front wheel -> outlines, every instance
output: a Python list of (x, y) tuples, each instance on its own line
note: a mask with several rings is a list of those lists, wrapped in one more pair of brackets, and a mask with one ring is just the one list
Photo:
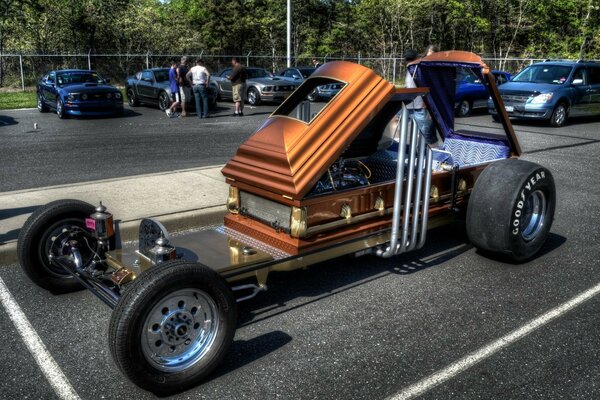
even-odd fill
[[(19, 234), (17, 252), (19, 261), (26, 275), (39, 286), (55, 293), (66, 293), (82, 289), (81, 285), (66, 271), (60, 266), (54, 264), (51, 259), (52, 255), (63, 256), (68, 254), (77, 241), (79, 249), (76, 257), (83, 267), (91, 261), (96, 244), (94, 239), (87, 237), (85, 230), (85, 218), (94, 212), (94, 206), (78, 200), (59, 200), (47, 204), (34, 211), (21, 229)], [(75, 257), (75, 253), (70, 256)], [(80, 236), (81, 240), (77, 240)]]
[(316, 88), (310, 92), (307, 97), (307, 99), (311, 102), (315, 102), (319, 100), (319, 94), (317, 89)]
[(519, 262), (529, 259), (539, 251), (547, 238), (553, 221), (556, 201), (555, 185), (553, 177), (549, 170), (537, 164), (528, 161), (508, 159), (491, 163), (477, 179), (470, 197), (467, 211), (466, 226), (469, 239), (480, 250)]
[(111, 317), (109, 332), (109, 344), (114, 360), (121, 371), (140, 387), (158, 394), (170, 394), (188, 389), (197, 385), (217, 367), (226, 353), (233, 339), (237, 317), (236, 302), (230, 289), (223, 278), (213, 270), (201, 264), (177, 260), (153, 267), (136, 278), (119, 301)]
[(469, 100), (465, 99), (464, 98), (459, 104), (456, 110), (456, 115), (459, 117), (467, 117), (471, 114), (472, 110), (472, 104)]
[(251, 105), (256, 106), (260, 104), (261, 102), (260, 94), (259, 94), (257, 89), (253, 87), (252, 87), (248, 90), (247, 95), (248, 103)]
[(164, 111), (169, 108), (170, 104), (170, 100), (168, 94), (165, 92), (161, 92), (158, 99), (158, 105), (160, 110), (163, 111)]
[(64, 109), (64, 104), (61, 98), (59, 98), (61, 97), (57, 98), (56, 113), (58, 117), (58, 118), (62, 119), (66, 118), (66, 113)]
[(555, 108), (551, 116), (550, 121), (551, 126), (556, 127), (561, 127), (565, 125), (567, 121), (568, 115), (568, 111), (567, 107), (565, 103), (559, 103)]

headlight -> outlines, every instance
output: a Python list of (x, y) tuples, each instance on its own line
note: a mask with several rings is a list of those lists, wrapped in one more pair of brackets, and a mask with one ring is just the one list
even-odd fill
[(541, 104), (545, 103), (550, 102), (553, 96), (553, 93), (544, 93), (534, 97), (530, 100), (530, 104)]
[(84, 93), (84, 94), (81, 95), (81, 99), (83, 100), (87, 100), (88, 99), (88, 95)]
[(70, 93), (67, 96), (67, 100), (70, 101), (72, 101), (76, 99), (76, 94)]
[(107, 99), (111, 99), (112, 98), (112, 94), (111, 93), (107, 93), (106, 95)]
[(266, 86), (263, 88), (263, 92), (271, 92), (273, 89), (273, 87), (271, 86)]
[(120, 92), (116, 92), (115, 94), (115, 98), (117, 99), (121, 99), (122, 96)]

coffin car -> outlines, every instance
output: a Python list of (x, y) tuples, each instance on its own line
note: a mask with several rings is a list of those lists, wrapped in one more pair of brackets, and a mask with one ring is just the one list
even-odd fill
[[(549, 169), (518, 159), (521, 150), (489, 70), (475, 53), (445, 52), (432, 55), (409, 65), (420, 88), (398, 89), (366, 67), (347, 62), (330, 62), (319, 68), (243, 143), (222, 171), (230, 190), (223, 225), (171, 236), (157, 220), (142, 220), (137, 247), (120, 247), (115, 238), (113, 216), (101, 205), (97, 207), (75, 200), (55, 201), (34, 212), (21, 231), (18, 252), (23, 269), (36, 284), (58, 293), (87, 288), (113, 309), (109, 329), (109, 345), (116, 364), (127, 377), (142, 388), (161, 394), (183, 391), (205, 380), (222, 359), (232, 341), (236, 326), (236, 304), (266, 290), (270, 271), (288, 271), (347, 254), (392, 257), (424, 246), (428, 229), (465, 214), (468, 237), (480, 251), (517, 262), (533, 257), (543, 244), (551, 227), (555, 204), (554, 182)], [(454, 129), (454, 95), (457, 68), (470, 68), (486, 85), (502, 120), (503, 135)], [(442, 147), (430, 148), (411, 114), (411, 102), (418, 96), (424, 97), (437, 134), (443, 138)], [(315, 87), (335, 83), (343, 86), (339, 93), (320, 109), (312, 110), (306, 97)]]

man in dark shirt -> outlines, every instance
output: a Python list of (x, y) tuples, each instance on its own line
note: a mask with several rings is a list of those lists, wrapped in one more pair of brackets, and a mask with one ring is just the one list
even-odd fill
[(188, 80), (185, 78), (188, 72), (187, 61), (187, 57), (183, 56), (180, 61), (180, 64), (177, 69), (177, 80), (179, 85), (181, 105), (182, 110), (181, 117), (187, 117), (186, 104), (189, 100), (191, 96), (191, 89)]
[(233, 100), (235, 104), (235, 109), (234, 116), (243, 116), (244, 101), (245, 93), (245, 85), (247, 77), (246, 69), (244, 65), (243, 66), (235, 56), (232, 60), (232, 67), (231, 75), (227, 77), (231, 81), (232, 87)]

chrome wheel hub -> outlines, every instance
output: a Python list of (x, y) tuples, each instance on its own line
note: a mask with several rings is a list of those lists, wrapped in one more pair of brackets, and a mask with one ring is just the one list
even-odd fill
[(540, 190), (536, 190), (527, 198), (524, 217), (522, 227), (522, 231), (521, 233), (524, 240), (529, 241), (535, 239), (544, 226), (547, 203), (544, 193)]
[(142, 347), (143, 353), (147, 360), (160, 370), (174, 372), (182, 371), (192, 366), (204, 357), (214, 344), (218, 332), (219, 318), (216, 303), (207, 293), (192, 288), (177, 291), (167, 295), (154, 306), (145, 321), (142, 336)]

